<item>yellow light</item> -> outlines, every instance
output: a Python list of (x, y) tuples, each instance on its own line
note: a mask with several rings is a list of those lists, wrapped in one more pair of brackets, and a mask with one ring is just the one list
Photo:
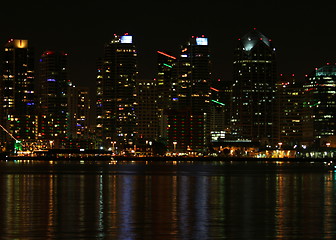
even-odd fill
[(12, 42), (14, 43), (14, 47), (17, 48), (27, 48), (28, 46), (28, 40), (20, 40), (16, 39)]

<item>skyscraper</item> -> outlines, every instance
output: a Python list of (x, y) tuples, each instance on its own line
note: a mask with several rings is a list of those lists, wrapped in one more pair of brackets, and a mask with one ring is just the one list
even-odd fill
[(181, 50), (177, 65), (177, 74), (173, 83), (173, 92), (172, 94), (173, 108), (183, 109), (184, 110), (188, 109), (194, 112), (210, 113), (210, 85), (211, 73), (210, 68), (211, 64), (210, 59), (210, 53), (208, 43), (208, 38), (203, 36), (201, 37), (192, 37), (186, 44), (181, 46)]
[(293, 147), (296, 145), (298, 146), (303, 142), (302, 133), (303, 122), (302, 115), (303, 93), (302, 82), (297, 80), (294, 74), (288, 76), (281, 74), (277, 86), (277, 106), (278, 116), (279, 142), (281, 142), (283, 147)]
[(151, 80), (137, 80), (137, 85), (136, 89), (137, 93), (137, 102), (138, 104), (136, 109), (138, 138), (139, 142), (152, 141), (157, 140), (159, 136), (159, 114), (157, 101), (158, 97), (157, 84), (157, 80)]
[(88, 139), (90, 136), (90, 107), (89, 88), (73, 86), (68, 88), (68, 104), (69, 112), (70, 118), (69, 116), (70, 134), (71, 138), (76, 139)]
[(210, 53), (208, 43), (208, 38), (203, 37), (192, 37), (186, 44), (182, 46), (176, 65), (176, 74), (172, 77), (171, 92), (171, 109), (168, 115), (167, 123), (168, 127), (168, 148), (182, 151), (202, 152), (210, 140), (210, 80), (211, 76), (210, 65)]
[(69, 123), (68, 98), (68, 88), (71, 84), (67, 76), (67, 54), (63, 52), (45, 51), (41, 56), (39, 63), (38, 86), (38, 97), (39, 135), (39, 139), (43, 141), (53, 141), (53, 147), (60, 148), (65, 146), (65, 142), (69, 135)]
[(304, 126), (304, 136), (308, 142), (315, 144), (317, 146), (325, 146), (326, 142), (330, 142), (330, 137), (335, 137), (336, 129), (336, 65), (331, 65), (329, 64), (316, 69), (315, 71), (308, 75), (304, 84), (304, 102), (303, 106)]
[(237, 138), (259, 142), (263, 145), (272, 144), (276, 142), (275, 130), (275, 101), (276, 79), (276, 73), (275, 50), (272, 45), (272, 41), (267, 37), (255, 29), (254, 29), (238, 40), (234, 53), (233, 70), (232, 105), (232, 127), (237, 134)]
[(173, 76), (176, 74), (176, 66), (177, 58), (169, 53), (161, 51), (157, 51), (157, 77), (156, 75), (157, 83), (157, 105), (158, 109), (159, 129), (159, 136), (160, 140), (167, 141), (167, 131), (166, 133), (167, 126), (167, 122), (166, 113), (171, 107), (171, 92)]
[(106, 148), (110, 148), (112, 144), (119, 150), (124, 149), (134, 144), (136, 132), (136, 116), (135, 112), (136, 102), (136, 92), (135, 92), (137, 72), (137, 53), (132, 36), (126, 34), (122, 36), (115, 35), (111, 42), (107, 43), (105, 47), (104, 57), (98, 65), (97, 82), (97, 134), (101, 141), (102, 146)]
[[(34, 142), (37, 130), (36, 127), (36, 113), (34, 83), (35, 78), (34, 69), (34, 61), (33, 50), (29, 47), (28, 40), (16, 39), (11, 39), (5, 44), (2, 61), (1, 86), (1, 104), (2, 108), (1, 115), (1, 123), (13, 136), (15, 138), (24, 143), (21, 143), (29, 149), (28, 145)], [(14, 139), (7, 134), (3, 133), (4, 138), (3, 140), (11, 145), (12, 145)]]

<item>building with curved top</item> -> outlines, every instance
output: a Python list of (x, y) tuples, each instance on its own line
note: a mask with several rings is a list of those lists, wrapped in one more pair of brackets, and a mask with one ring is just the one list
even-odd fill
[(22, 145), (30, 145), (30, 143), (35, 141), (37, 129), (35, 89), (34, 52), (27, 39), (10, 39), (4, 46), (2, 50), (0, 83), (1, 87), (0, 92), (1, 111), (0, 112), (0, 122), (3, 127), (8, 130), (8, 134), (1, 130), (1, 147), (6, 145), (7, 150), (13, 148), (15, 140), (22, 141)]
[(276, 81), (276, 59), (275, 48), (273, 47), (272, 40), (255, 29), (254, 29), (238, 40), (234, 53), (233, 70), (232, 103), (232, 117), (231, 121), (232, 129), (235, 133), (238, 140), (250, 140), (254, 142), (259, 142), (263, 145), (271, 145), (277, 142), (276, 131), (276, 112), (275, 103)]
[(331, 140), (335, 137), (336, 117), (336, 65), (331, 65), (329, 64), (316, 69), (315, 71), (308, 75), (304, 84), (304, 100), (303, 107), (304, 115), (303, 113), (304, 127), (304, 136), (307, 141), (317, 146), (324, 146), (329, 145)]

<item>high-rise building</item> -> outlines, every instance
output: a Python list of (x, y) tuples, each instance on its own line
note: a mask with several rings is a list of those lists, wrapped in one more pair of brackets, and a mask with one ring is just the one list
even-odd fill
[[(171, 111), (167, 113), (168, 117), (167, 125), (168, 127), (168, 148), (183, 151), (188, 150), (198, 152), (202, 152), (210, 140), (210, 81), (211, 77), (210, 64), (210, 53), (208, 43), (208, 38), (203, 37), (192, 37), (186, 44), (182, 46), (176, 65), (176, 73), (172, 79), (170, 96), (171, 106)], [(176, 124), (182, 124), (192, 119), (195, 125), (194, 119), (198, 119), (198, 126), (190, 129), (190, 136), (184, 137), (180, 134), (175, 134), (175, 130), (182, 129), (188, 125), (178, 126)]]
[(274, 122), (276, 120), (275, 111), (276, 72), (275, 50), (270, 39), (255, 29), (254, 29), (238, 40), (234, 53), (233, 70), (232, 103), (232, 126), (237, 135), (237, 139), (250, 140), (254, 142), (259, 142), (263, 145), (270, 145), (276, 143), (276, 126)]
[(69, 119), (70, 131), (70, 137), (74, 139), (88, 139), (90, 136), (90, 109), (91, 109), (90, 105), (89, 88), (83, 87), (71, 86), (73, 87), (69, 87), (68, 96)]
[(231, 115), (230, 112), (231, 108), (230, 107), (231, 101), (232, 83), (229, 81), (223, 81), (219, 79), (217, 81), (213, 81), (210, 88), (211, 92), (211, 122), (210, 126), (211, 134), (211, 141), (214, 142), (221, 141), (225, 139), (230, 139), (231, 135), (230, 126)]
[(302, 82), (297, 80), (294, 74), (289, 76), (281, 74), (277, 86), (277, 97), (278, 125), (278, 135), (279, 141), (283, 147), (291, 147), (300, 146), (303, 140), (302, 130), (303, 126), (302, 115), (303, 93)]
[(136, 89), (137, 101), (138, 104), (136, 109), (137, 121), (137, 131), (138, 137), (139, 142), (152, 141), (159, 139), (159, 114), (157, 101), (158, 97), (157, 84), (157, 80), (155, 79), (153, 80), (137, 80), (137, 85)]
[(111, 147), (112, 144), (117, 151), (125, 149), (133, 145), (136, 133), (136, 116), (135, 112), (136, 102), (136, 94), (135, 90), (136, 86), (137, 68), (137, 52), (131, 35), (126, 34), (122, 36), (115, 35), (111, 41), (105, 45), (105, 49), (104, 56), (98, 65), (97, 82), (97, 134), (101, 141), (101, 146), (107, 149)]
[(203, 36), (201, 37), (192, 37), (186, 44), (182, 46), (177, 65), (177, 75), (173, 81), (172, 103), (174, 109), (188, 109), (194, 112), (203, 112), (208, 114), (210, 111), (210, 89), (211, 73), (210, 68), (211, 64), (210, 59), (210, 53), (208, 43), (208, 38)]
[[(28, 145), (32, 144), (35, 140), (37, 131), (36, 127), (37, 125), (36, 114), (34, 80), (35, 82), (33, 49), (28, 45), (28, 40), (16, 39), (11, 39), (5, 44), (2, 61), (1, 86), (1, 125), (9, 131), (10, 135), (2, 131), (3, 141), (7, 143), (10, 148), (13, 146), (14, 138), (22, 142), (25, 147), (29, 148)], [(13, 137), (10, 136), (11, 133)]]
[(176, 69), (177, 58), (169, 53), (170, 52), (157, 51), (157, 78), (156, 76), (157, 84), (157, 105), (158, 109), (159, 129), (159, 139), (164, 142), (167, 140), (167, 117), (166, 113), (171, 107), (171, 93), (172, 87), (173, 81), (172, 83), (173, 78), (176, 74)]
[(67, 54), (63, 52), (57, 52), (47, 50), (41, 55), (39, 63), (38, 86), (38, 110), (39, 122), (38, 127), (39, 129), (38, 133), (40, 141), (52, 141), (52, 147), (59, 148), (65, 147), (66, 141), (69, 136), (69, 122), (68, 99), (68, 88), (71, 84), (67, 75)]
[(331, 65), (329, 64), (316, 69), (314, 72), (307, 76), (304, 85), (304, 101), (303, 105), (304, 127), (304, 136), (307, 141), (308, 142), (317, 146), (325, 146), (328, 141), (330, 143), (331, 138), (335, 138), (336, 128), (336, 65)]

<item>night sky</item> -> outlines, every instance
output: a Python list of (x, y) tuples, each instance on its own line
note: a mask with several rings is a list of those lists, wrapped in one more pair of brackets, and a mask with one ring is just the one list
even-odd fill
[(114, 33), (121, 34), (127, 32), (132, 35), (138, 50), (139, 78), (155, 78), (156, 64), (156, 50), (168, 51), (177, 54), (180, 45), (186, 42), (190, 36), (205, 35), (209, 38), (209, 42), (212, 54), (213, 70), (213, 77), (230, 81), (232, 74), (232, 68), (233, 50), (236, 40), (244, 35), (254, 27), (272, 40), (277, 52), (278, 72), (286, 74), (294, 73), (299, 77), (309, 73), (328, 62), (335, 63), (336, 44), (335, 35), (335, 3), (323, 1), (307, 1), (298, 3), (294, 0), (286, 4), (282, 1), (238, 1), (151, 1), (45, 1), (24, 1), (23, 0), (1, 2), (0, 25), (0, 37), (1, 47), (9, 38), (20, 38), (30, 40), (30, 45), (34, 46), (37, 59), (43, 50), (51, 49), (58, 50), (63, 50), (69, 53), (69, 78), (77, 85), (95, 87), (96, 59), (102, 56), (104, 43), (110, 40)]

